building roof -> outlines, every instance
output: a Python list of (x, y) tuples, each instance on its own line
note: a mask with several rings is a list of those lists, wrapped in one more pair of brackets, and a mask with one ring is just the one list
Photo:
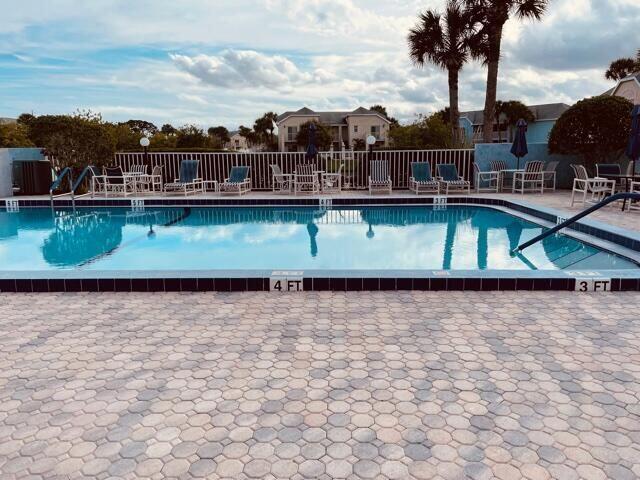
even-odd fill
[(296, 111), (288, 111), (278, 116), (277, 123), (280, 123), (289, 117), (294, 116), (310, 116), (317, 117), (320, 122), (329, 125), (346, 125), (346, 117), (353, 116), (370, 115), (379, 117), (388, 123), (390, 123), (390, 121), (378, 112), (361, 107), (359, 107), (352, 111), (325, 111), (317, 112), (305, 107), (304, 107)]
[[(564, 112), (570, 108), (570, 106), (563, 103), (553, 103), (551, 104), (532, 105), (528, 107), (534, 115), (535, 121), (552, 120), (557, 120)], [(476, 110), (478, 111), (461, 112), (460, 117), (462, 118), (466, 118), (474, 125), (483, 125), (484, 119), (482, 110)]]
[(635, 80), (639, 85), (640, 83), (640, 71), (639, 71), (619, 80), (614, 87), (608, 90), (601, 95), (614, 95), (616, 90), (617, 90), (621, 83), (626, 82), (631, 80)]

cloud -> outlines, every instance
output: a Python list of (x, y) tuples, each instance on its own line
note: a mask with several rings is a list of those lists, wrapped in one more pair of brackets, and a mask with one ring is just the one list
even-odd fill
[(209, 102), (203, 98), (197, 95), (190, 94), (184, 93), (180, 93), (178, 96), (179, 99), (189, 102), (204, 106), (209, 105)]
[[(206, 84), (218, 87), (229, 88), (253, 88), (262, 87), (285, 91), (293, 86), (311, 82), (314, 78), (313, 74), (301, 71), (293, 62), (281, 55), (268, 55), (248, 50), (241, 51), (233, 50), (227, 50), (218, 56), (211, 56), (203, 55), (191, 56), (176, 54), (170, 54), (170, 58), (178, 68), (192, 75)], [(319, 78), (326, 79), (330, 76), (327, 72), (320, 71)]]
[[(407, 57), (406, 32), (416, 21), (418, 11), (433, 7), (443, 9), (443, 0), (262, 0), (183, 0), (179, 2), (108, 0), (81, 3), (74, 0), (49, 0), (45, 2), (20, 2), (5, 11), (0, 30), (0, 60), (3, 70), (0, 92), (5, 117), (28, 111), (40, 113), (67, 113), (79, 107), (101, 110), (110, 121), (146, 116), (157, 123), (239, 126), (250, 123), (265, 111), (283, 112), (307, 105), (314, 109), (341, 110), (381, 103), (400, 120), (410, 120), (415, 113), (430, 113), (448, 104), (447, 74), (432, 65), (416, 70)], [(612, 85), (602, 77), (608, 63), (617, 57), (632, 55), (640, 44), (640, 5), (637, 0), (553, 0), (542, 22), (511, 20), (506, 26), (498, 90), (498, 98), (540, 103), (561, 101), (568, 103), (603, 92)], [(487, 71), (476, 62), (465, 66), (460, 79), (460, 100), (463, 111), (483, 107)]]

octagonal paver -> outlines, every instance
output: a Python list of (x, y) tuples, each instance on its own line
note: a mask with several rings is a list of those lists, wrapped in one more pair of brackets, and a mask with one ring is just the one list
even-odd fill
[(640, 469), (640, 324), (635, 315), (640, 304), (637, 294), (578, 296), (571, 293), (523, 292), (392, 292), (306, 293), (284, 297), (261, 292), (242, 294), (0, 294), (0, 476), (10, 478), (86, 477), (99, 479), (118, 478), (359, 479), (421, 479), (442, 478), (555, 480), (639, 478)]

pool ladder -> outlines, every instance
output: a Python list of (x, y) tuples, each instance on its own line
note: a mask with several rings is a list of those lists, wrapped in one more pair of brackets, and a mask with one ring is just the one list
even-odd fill
[[(94, 174), (93, 166), (86, 166), (83, 170), (74, 183), (73, 178), (73, 170), (69, 167), (65, 167), (57, 176), (51, 185), (49, 191), (51, 208), (53, 207), (53, 199), (70, 194), (73, 206), (75, 208), (75, 198), (84, 196), (89, 194), (75, 195), (77, 189), (88, 174)], [(54, 191), (60, 187), (65, 178), (68, 178), (69, 192), (54, 195)]]
[(609, 196), (603, 200), (580, 213), (559, 224), (554, 227), (547, 230), (541, 234), (528, 241), (523, 243), (516, 248), (513, 253), (519, 253), (530, 246), (539, 242), (565, 228), (575, 223), (579, 220), (585, 217), (609, 204), (622, 199), (626, 203), (627, 200), (634, 201), (632, 200), (640, 201), (640, 193), (626, 193), (620, 193)]

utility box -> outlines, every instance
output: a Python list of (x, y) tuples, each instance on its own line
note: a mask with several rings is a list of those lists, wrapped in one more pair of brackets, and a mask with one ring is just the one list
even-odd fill
[(48, 194), (52, 181), (52, 174), (50, 162), (46, 160), (32, 161), (34, 160), (22, 161), (18, 161), (14, 160), (12, 167), (13, 173), (13, 189), (15, 195), (41, 195)]
[[(12, 197), (14, 193), (21, 194), (47, 194), (51, 183), (51, 168), (49, 163), (46, 159), (41, 148), (0, 148), (0, 198)], [(27, 166), (15, 165), (24, 162), (33, 164)], [(44, 184), (48, 183), (45, 189)], [(45, 165), (47, 171), (45, 174)]]

